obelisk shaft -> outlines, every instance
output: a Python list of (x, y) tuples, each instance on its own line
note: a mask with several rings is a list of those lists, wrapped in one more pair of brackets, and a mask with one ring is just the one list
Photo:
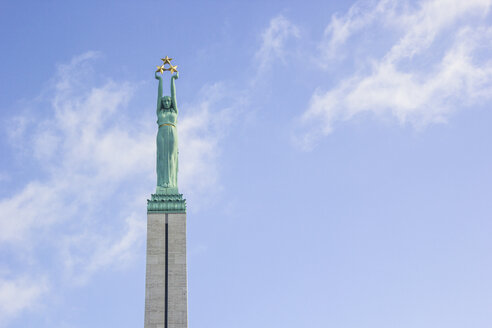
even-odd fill
[(187, 283), (186, 260), (186, 213), (156, 213), (148, 212), (147, 239), (146, 289), (145, 298), (145, 328), (187, 328)]

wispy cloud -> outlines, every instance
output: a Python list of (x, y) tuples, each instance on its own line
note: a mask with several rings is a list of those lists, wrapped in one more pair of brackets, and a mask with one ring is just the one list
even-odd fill
[[(185, 116), (181, 119), (179, 124), (180, 142), (183, 146), (180, 149), (180, 172), (186, 172), (186, 174), (181, 174), (179, 185), (185, 190), (192, 192), (194, 190), (202, 192), (210, 189), (210, 185), (217, 189), (221, 189), (219, 173), (220, 169), (218, 164), (221, 151), (220, 143), (228, 131), (231, 124), (237, 113), (237, 107), (241, 107), (237, 98), (231, 104), (227, 89), (224, 84), (216, 83), (212, 85), (204, 87), (200, 94), (201, 95), (196, 102), (188, 104), (187, 109), (189, 115)], [(197, 198), (196, 205), (201, 206)]]
[(363, 33), (363, 27), (372, 24), (380, 24), (379, 28), (393, 27), (400, 36), (379, 59), (375, 59), (369, 51), (365, 58), (366, 68), (358, 70), (330, 90), (317, 89), (312, 96), (309, 106), (303, 116), (303, 121), (309, 129), (300, 142), (306, 147), (311, 147), (318, 138), (331, 132), (336, 121), (346, 121), (364, 112), (395, 117), (401, 124), (408, 123), (420, 127), (430, 123), (444, 122), (450, 113), (461, 105), (469, 105), (491, 97), (492, 77), (492, 62), (488, 56), (479, 55), (485, 46), (489, 51), (492, 39), (491, 28), (487, 26), (486, 18), (492, 1), (481, 0), (471, 1), (438, 0), (421, 2), (416, 9), (408, 5), (397, 7), (396, 2), (383, 0), (376, 4), (375, 9), (361, 10), (359, 3), (351, 8), (346, 16), (341, 18), (334, 17), (328, 28), (330, 39), (322, 41), (330, 46), (324, 49), (329, 52), (352, 51), (356, 44), (351, 44), (351, 48), (340, 49), (341, 45), (356, 33)]
[(76, 285), (83, 285), (87, 283), (92, 276), (98, 272), (109, 268), (122, 269), (126, 268), (136, 258), (135, 248), (139, 249), (144, 240), (146, 229), (146, 221), (140, 216), (135, 213), (125, 219), (125, 227), (123, 232), (115, 235), (107, 234), (106, 235), (96, 234), (92, 230), (88, 230), (76, 233), (72, 235), (65, 235), (59, 244), (59, 248), (64, 266), (64, 273), (65, 279)]
[(263, 32), (261, 38), (262, 41), (260, 46), (255, 55), (257, 66), (257, 72), (264, 72), (265, 68), (274, 61), (277, 60), (285, 64), (289, 53), (286, 50), (286, 43), (292, 38), (299, 38), (300, 34), (299, 28), (281, 14), (271, 19), (268, 27)]
[(47, 282), (43, 279), (23, 276), (13, 279), (0, 279), (0, 327), (6, 326), (10, 319), (20, 314), (24, 311), (34, 308), (43, 295), (48, 289)]
[(342, 48), (354, 34), (358, 33), (375, 23), (378, 18), (384, 17), (388, 18), (393, 16), (396, 4), (394, 0), (384, 0), (377, 2), (373, 1), (359, 2), (353, 5), (345, 15), (333, 14), (331, 21), (325, 29), (323, 39), (319, 42), (318, 47), (320, 51), (320, 55), (316, 61), (322, 68), (328, 68), (331, 63), (337, 59), (343, 58), (347, 55)]
[[(142, 168), (142, 158), (152, 157), (151, 145), (147, 145), (151, 139), (150, 133), (142, 133), (121, 119), (121, 114), (116, 112), (126, 106), (135, 87), (124, 83), (118, 85), (114, 82), (109, 82), (102, 86), (83, 89), (77, 84), (81, 83), (72, 70), (73, 65), (61, 65), (57, 77), (55, 91), (51, 101), (50, 116), (37, 118), (38, 123), (29, 125), (22, 134), (17, 136), (17, 143), (22, 143), (27, 151), (27, 161), (39, 163), (49, 173), (41, 179), (32, 180), (18, 193), (9, 198), (0, 200), (0, 242), (21, 242), (34, 239), (31, 232), (42, 227), (46, 227), (64, 221), (88, 214), (108, 198), (121, 183), (135, 174), (140, 177), (152, 168), (150, 163)], [(84, 55), (82, 59), (87, 60), (95, 57)], [(15, 121), (24, 122), (23, 118)], [(22, 220), (15, 219), (22, 216)]]

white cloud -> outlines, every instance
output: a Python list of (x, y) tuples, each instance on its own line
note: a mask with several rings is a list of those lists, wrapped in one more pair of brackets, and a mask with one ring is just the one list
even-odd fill
[(44, 226), (49, 225), (61, 219), (60, 215), (64, 212), (63, 210), (67, 206), (59, 202), (61, 195), (66, 188), (63, 182), (57, 183), (44, 184), (39, 182), (31, 182), (19, 193), (9, 198), (0, 200), (0, 243), (8, 242), (22, 245), (25, 240), (30, 239), (30, 231)]
[(271, 20), (269, 26), (262, 34), (262, 43), (255, 55), (256, 59), (258, 72), (263, 72), (267, 66), (275, 60), (279, 60), (283, 63), (286, 63), (286, 58), (288, 55), (285, 49), (286, 43), (292, 37), (297, 38), (301, 35), (297, 26), (296, 26), (283, 16), (279, 15)]
[(132, 249), (139, 248), (144, 241), (144, 237), (146, 232), (146, 221), (140, 216), (134, 213), (125, 219), (126, 228), (122, 234), (114, 235), (106, 235), (96, 234), (90, 230), (83, 232), (79, 232), (73, 235), (65, 235), (59, 247), (61, 252), (66, 272), (65, 273), (66, 279), (73, 283), (80, 285), (86, 284), (93, 274), (111, 267), (120, 268), (125, 268), (134, 259), (136, 255)]
[(209, 190), (210, 186), (220, 189), (219, 178), (218, 156), (220, 155), (220, 142), (226, 133), (233, 119), (233, 107), (240, 106), (236, 98), (233, 104), (218, 106), (217, 105), (221, 100), (229, 96), (223, 84), (218, 83), (208, 87), (204, 88), (201, 93), (207, 96), (201, 98), (198, 103), (191, 104), (187, 108), (189, 114), (179, 121), (180, 142), (186, 146), (180, 147), (180, 172), (188, 172), (184, 175), (180, 175), (180, 180), (179, 184), (182, 189), (193, 193), (193, 189), (200, 190)]
[(24, 311), (35, 307), (41, 296), (48, 291), (48, 284), (43, 280), (38, 280), (31, 277), (19, 277), (19, 278), (8, 280), (0, 278), (0, 327), (1, 327), (7, 324), (8, 320), (18, 315)]
[[(66, 70), (74, 70), (73, 66), (62, 66), (59, 69), (51, 111), (53, 115), (46, 118), (38, 118), (39, 123), (30, 125), (18, 139), (22, 141), (28, 157), (26, 161), (35, 162), (48, 170), (48, 177), (30, 182), (17, 194), (9, 198), (0, 200), (0, 242), (22, 242), (33, 239), (32, 230), (49, 227), (51, 225), (86, 215), (111, 196), (114, 191), (124, 180), (134, 176), (140, 177), (151, 169), (151, 164), (141, 159), (152, 157), (151, 134), (138, 132), (129, 124), (120, 119), (122, 115), (116, 111), (125, 107), (134, 88), (127, 84), (117, 86), (115, 82), (109, 82), (101, 87), (90, 87), (85, 90), (72, 85), (81, 83), (76, 77)], [(84, 56), (85, 61), (93, 56)]]
[(392, 17), (397, 2), (390, 0), (382, 0), (375, 4), (373, 1), (367, 2), (359, 2), (353, 5), (349, 10), (346, 15), (342, 16), (335, 14), (332, 16), (330, 24), (325, 28), (324, 37), (318, 46), (321, 53), (318, 62), (323, 68), (327, 68), (331, 61), (338, 59), (336, 58), (345, 55), (339, 50), (354, 34), (374, 23), (379, 17)]
[(472, 18), (483, 19), (487, 14), (491, 4), (491, 0), (469, 0), (465, 1), (451, 0), (435, 0), (422, 2), (419, 9), (414, 12), (407, 12), (392, 18), (405, 32), (404, 36), (393, 46), (384, 59), (391, 62), (400, 60), (404, 58), (411, 57), (429, 48), (436, 37), (446, 29), (451, 27), (461, 19)]
[[(308, 149), (318, 138), (331, 132), (336, 121), (346, 121), (364, 112), (395, 117), (401, 124), (408, 123), (420, 127), (430, 123), (445, 122), (450, 112), (462, 106), (472, 104), (492, 96), (492, 61), (487, 57), (477, 55), (481, 47), (492, 44), (492, 31), (483, 21), (492, 1), (466, 1), (437, 0), (424, 2), (415, 10), (409, 8), (397, 14), (392, 6), (388, 7), (388, 1), (381, 1), (378, 6), (385, 6), (392, 9), (388, 11), (382, 10), (376, 11), (382, 15), (379, 20), (399, 25), (402, 32), (401, 36), (378, 61), (371, 59), (369, 53), (366, 58), (369, 68), (369, 73), (354, 72), (353, 75), (343, 80), (335, 87), (327, 91), (318, 88), (311, 98), (310, 104), (303, 116), (303, 122), (309, 126), (309, 130), (300, 141)], [(439, 49), (433, 47), (438, 37), (442, 37), (445, 31), (447, 36), (440, 40)], [(356, 20), (350, 10), (346, 21)], [(367, 15), (373, 17), (374, 10)], [(364, 18), (359, 21), (365, 22), (369, 20)]]

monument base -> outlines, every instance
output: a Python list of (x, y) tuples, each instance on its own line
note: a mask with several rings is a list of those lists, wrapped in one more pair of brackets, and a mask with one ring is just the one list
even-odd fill
[(148, 211), (147, 222), (147, 253), (146, 276), (145, 309), (145, 328), (187, 328), (187, 283), (186, 260), (186, 213), (160, 213)]

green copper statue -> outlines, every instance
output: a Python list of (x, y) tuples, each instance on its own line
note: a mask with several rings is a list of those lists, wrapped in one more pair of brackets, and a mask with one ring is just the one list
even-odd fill
[[(171, 188), (177, 190), (178, 158), (178, 148), (177, 119), (178, 111), (177, 106), (175, 86), (175, 81), (179, 76), (175, 65), (168, 69), (162, 68), (166, 62), (163, 58), (164, 63), (155, 73), (155, 77), (159, 82), (158, 86), (157, 109), (156, 109), (158, 129), (157, 138), (157, 192), (163, 188)], [(163, 96), (162, 84), (163, 84), (162, 76), (158, 74), (165, 70), (176, 71), (171, 77), (171, 96)], [(170, 64), (170, 60), (166, 61)]]
[[(171, 63), (172, 58), (166, 57), (162, 58), (163, 64), (157, 67), (155, 74), (155, 78), (159, 81), (158, 88), (157, 109), (156, 109), (158, 129), (156, 141), (157, 145), (157, 164), (156, 168), (157, 176), (157, 182), (156, 193), (151, 195), (151, 199), (147, 199), (147, 211), (157, 213), (186, 213), (186, 201), (178, 191), (177, 179), (178, 169), (178, 148), (177, 119), (178, 113), (175, 86), (175, 80), (179, 77), (176, 64), (174, 67)], [(171, 78), (171, 96), (163, 96), (162, 86), (163, 82), (162, 78), (159, 74), (165, 71), (176, 72)], [(166, 63), (169, 67), (165, 68)]]

